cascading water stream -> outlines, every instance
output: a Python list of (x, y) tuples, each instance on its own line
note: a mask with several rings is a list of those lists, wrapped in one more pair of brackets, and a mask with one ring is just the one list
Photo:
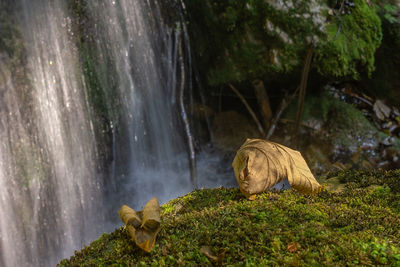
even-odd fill
[(105, 65), (109, 62), (108, 58), (112, 58), (112, 66), (107, 67), (115, 71), (108, 71), (109, 79), (116, 79), (116, 94), (121, 97), (121, 105), (115, 127), (120, 137), (118, 146), (119, 154), (126, 155), (129, 160), (128, 167), (118, 174), (120, 186), (126, 186), (128, 197), (123, 199), (130, 202), (137, 209), (155, 194), (162, 202), (191, 190), (186, 152), (186, 145), (179, 116), (176, 91), (179, 86), (178, 66), (179, 62), (178, 47), (180, 35), (174, 27), (179, 26), (179, 19), (177, 24), (168, 25), (163, 19), (161, 3), (157, 1), (122, 1), (92, 1), (89, 5), (89, 11), (94, 17), (96, 31), (94, 40), (98, 54), (103, 56), (98, 60), (98, 65)]
[[(52, 266), (98, 236), (101, 232), (110, 231), (119, 225), (116, 212), (121, 204), (127, 204), (137, 209), (155, 195), (163, 202), (192, 190), (184, 127), (181, 118), (183, 91), (191, 88), (190, 50), (185, 29), (179, 1), (167, 0), (95, 0), (79, 1), (85, 20), (77, 26), (69, 5), (63, 0), (18, 0), (13, 5), (20, 22), (21, 33), (26, 55), (24, 66), (28, 82), (23, 88), (17, 82), (18, 78), (9, 69), (11, 60), (0, 50), (0, 266)], [(213, 186), (221, 184), (214, 167), (220, 160), (208, 155), (198, 158), (200, 186)]]
[(102, 215), (96, 212), (102, 204), (100, 175), (97, 166), (96, 146), (92, 123), (82, 88), (81, 74), (77, 50), (70, 38), (72, 33), (68, 31), (68, 16), (63, 1), (40, 1), (22, 0), (17, 3), (21, 6), (20, 15), (22, 34), (27, 56), (27, 65), (31, 86), (30, 92), (17, 93), (20, 88), (14, 87), (10, 80), (6, 85), (5, 91), (8, 98), (2, 98), (1, 115), (2, 123), (1, 131), (2, 141), (1, 156), (2, 160), (0, 169), (1, 197), (0, 213), (1, 251), (1, 262), (6, 266), (37, 266), (54, 265), (60, 258), (65, 257), (97, 235)]

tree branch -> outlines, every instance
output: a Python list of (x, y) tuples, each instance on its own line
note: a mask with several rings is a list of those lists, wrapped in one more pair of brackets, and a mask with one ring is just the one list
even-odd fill
[(293, 139), (296, 140), (300, 126), (301, 117), (303, 109), (305, 96), (310, 68), (314, 49), (314, 45), (311, 45), (307, 52), (302, 74), (301, 81), (299, 88), (300, 88), (298, 106), (296, 117), (296, 121), (295, 128), (293, 135)]
[(266, 136), (265, 132), (260, 122), (254, 112), (248, 104), (246, 100), (245, 99), (235, 87), (231, 84), (229, 84), (229, 86), (232, 90), (240, 99), (245, 106), (252, 117), (257, 126), (259, 131), (262, 135), (264, 137)]

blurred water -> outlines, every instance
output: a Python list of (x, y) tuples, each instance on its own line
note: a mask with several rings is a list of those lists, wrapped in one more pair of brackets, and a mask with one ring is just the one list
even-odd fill
[[(164, 22), (161, 6), (157, 1), (90, 1), (89, 8), (96, 25), (94, 33), (97, 53), (103, 56), (99, 59), (99, 66), (108, 64), (107, 79), (114, 79), (117, 85), (115, 94), (119, 96), (121, 100), (118, 117), (115, 122), (117, 129), (115, 133), (118, 137), (114, 145), (116, 165), (128, 161), (127, 167), (121, 168), (116, 167), (114, 180), (116, 191), (120, 191), (120, 187), (127, 183), (131, 185), (129, 193), (133, 201), (149, 198), (149, 193), (154, 194), (161, 190), (166, 190), (172, 184), (176, 187), (184, 188), (188, 178), (185, 171), (188, 167), (187, 158), (185, 154), (186, 146), (181, 128), (179, 113), (176, 98), (179, 80), (178, 69), (178, 43), (181, 37), (181, 31), (178, 24), (169, 25)], [(117, 157), (124, 154), (124, 158)]]
[[(27, 80), (25, 88), (15, 84), (15, 75), (10, 73), (11, 60), (1, 53), (0, 66), (1, 73), (0, 86), (0, 214), (0, 266), (53, 266), (62, 258), (68, 257), (105, 231), (110, 231), (119, 224), (115, 222), (117, 209), (123, 202), (137, 208), (155, 195), (163, 202), (192, 190), (185, 140), (178, 102), (179, 84), (185, 76), (185, 93), (190, 89), (191, 75), (187, 39), (179, 7), (169, 6), (180, 3), (172, 1), (106, 0), (86, 1), (85, 10), (87, 18), (84, 31), (76, 25), (67, 2), (62, 0), (17, 0), (15, 4), (26, 54), (26, 66)], [(78, 34), (84, 34), (98, 77), (98, 89), (102, 91), (105, 113), (109, 115), (108, 126), (111, 130), (111, 145), (97, 140), (98, 114), (90, 99), (91, 84), (84, 64)], [(212, 156), (206, 156), (198, 161), (205, 178), (199, 185), (219, 185), (219, 176), (206, 166), (205, 162), (213, 163)], [(101, 166), (104, 158), (99, 151), (109, 151), (103, 146), (111, 146), (108, 167)]]
[(64, 1), (39, 1), (21, 0), (19, 17), (21, 24), (21, 32), (26, 51), (26, 58), (30, 89), (25, 91), (14, 85), (10, 79), (4, 90), (6, 98), (2, 98), (1, 114), (2, 126), (0, 130), (1, 138), (1, 153), (0, 182), (1, 203), (0, 207), (1, 261), (6, 266), (36, 266), (53, 265), (62, 257), (70, 255), (86, 241), (99, 235), (100, 226), (96, 223), (101, 220), (102, 214), (96, 213), (102, 203), (101, 181), (97, 168), (96, 143), (88, 108), (88, 104), (82, 84), (84, 79), (79, 64), (78, 51), (71, 38), (73, 34), (67, 26), (68, 22), (67, 8)]

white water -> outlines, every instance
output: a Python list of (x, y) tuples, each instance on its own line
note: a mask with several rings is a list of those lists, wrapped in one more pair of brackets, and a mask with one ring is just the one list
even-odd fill
[[(185, 36), (180, 16), (164, 19), (167, 5), (155, 0), (87, 0), (86, 14), (89, 18), (85, 27), (90, 28), (85, 35), (99, 81), (98, 85), (104, 96), (105, 108), (110, 120), (108, 124), (112, 131), (111, 144), (105, 144), (95, 138), (98, 124), (95, 108), (89, 102), (89, 84), (83, 70), (81, 51), (77, 47), (77, 27), (74, 23), (64, 0), (18, 0), (21, 32), (26, 50), (29, 89), (23, 90), (15, 85), (11, 74), (7, 70), (8, 58), (0, 58), (0, 177), (0, 265), (11, 266), (54, 266), (60, 259), (68, 257), (102, 233), (120, 225), (117, 214), (118, 207), (124, 203), (138, 209), (152, 197), (157, 196), (161, 203), (192, 190), (183, 125), (179, 116), (178, 93), (181, 74), (186, 75), (189, 89), (191, 83), (190, 70), (179, 65), (179, 40)], [(215, 173), (220, 164), (218, 157), (202, 154), (198, 161), (200, 186), (212, 187), (231, 182), (220, 182), (226, 173)], [(109, 167), (101, 166), (99, 151), (109, 151)], [(175, 7), (169, 11), (179, 12)], [(110, 146), (109, 150), (99, 148)]]
[[(128, 167), (124, 171), (117, 174), (118, 186), (126, 186), (128, 190), (123, 190), (128, 196), (121, 199), (135, 207), (139, 207), (156, 194), (162, 202), (192, 189), (189, 178), (185, 139), (181, 130), (179, 114), (177, 107), (177, 91), (179, 81), (177, 73), (178, 63), (178, 51), (177, 47), (181, 32), (174, 29), (175, 25), (168, 25), (164, 23), (161, 7), (158, 1), (92, 1), (89, 6), (90, 13), (94, 15), (96, 22), (96, 41), (98, 52), (105, 58), (113, 58), (112, 67), (115, 71), (115, 77), (117, 85), (117, 93), (121, 98), (121, 113), (116, 123), (119, 128), (120, 139), (117, 150), (129, 150), (124, 153), (129, 159)], [(100, 61), (100, 65), (107, 64)]]
[[(2, 106), (2, 142), (1, 159), (0, 176), (0, 189), (2, 205), (0, 205), (1, 258), (6, 266), (35, 266), (54, 265), (60, 258), (69, 256), (86, 242), (100, 233), (98, 223), (103, 215), (97, 212), (102, 205), (100, 176), (97, 172), (95, 141), (86, 101), (82, 87), (81, 72), (76, 48), (70, 38), (73, 33), (69, 31), (66, 10), (63, 0), (47, 1), (20, 0), (22, 33), (27, 55), (27, 65), (31, 86), (29, 93), (21, 96), (16, 93), (19, 89), (9, 82), (6, 91), (9, 97), (3, 101), (7, 108)], [(29, 100), (21, 101), (22, 96)]]

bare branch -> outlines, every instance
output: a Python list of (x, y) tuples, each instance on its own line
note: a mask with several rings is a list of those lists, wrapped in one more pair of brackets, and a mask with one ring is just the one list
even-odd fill
[(235, 87), (231, 84), (229, 84), (229, 85), (232, 90), (240, 99), (245, 106), (252, 117), (257, 126), (259, 131), (262, 135), (264, 137), (266, 136), (265, 132), (261, 124), (251, 107), (250, 107), (245, 99)]

